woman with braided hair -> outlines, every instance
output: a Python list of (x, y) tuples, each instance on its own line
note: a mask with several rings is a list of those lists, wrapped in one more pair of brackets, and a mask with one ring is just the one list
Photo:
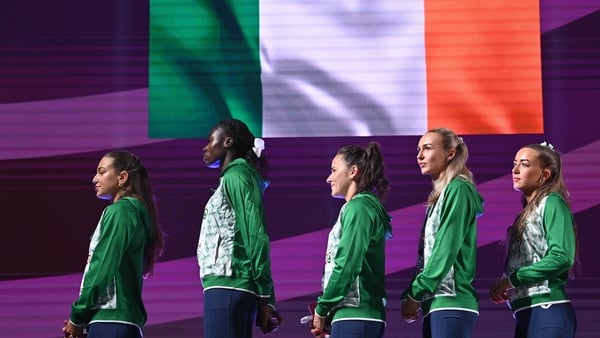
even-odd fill
[(507, 233), (507, 261), (504, 275), (489, 288), (489, 298), (496, 303), (507, 302), (516, 321), (515, 338), (567, 338), (575, 336), (577, 322), (574, 310), (566, 293), (565, 286), (576, 260), (577, 244), (576, 231), (569, 203), (569, 195), (563, 180), (560, 154), (549, 144), (545, 142), (541, 144), (530, 144), (523, 147), (518, 151), (514, 159), (512, 173), (513, 189), (522, 192), (522, 210)]
[(263, 203), (263, 194), (268, 185), (265, 176), (267, 169), (266, 160), (262, 153), (265, 141), (254, 136), (245, 123), (235, 118), (217, 123), (210, 132), (207, 143), (203, 150), (204, 154), (203, 159), (207, 166), (221, 169), (219, 185), (205, 206), (197, 250), (197, 255), (204, 292), (204, 338), (251, 338), (253, 322), (265, 333), (272, 333), (278, 328), (282, 320), (274, 306), (275, 298), (270, 266), (270, 249), (269, 238), (266, 231)]
[(72, 305), (70, 318), (65, 321), (64, 338), (82, 338), (87, 327), (87, 338), (111, 337), (116, 338), (142, 338), (142, 329), (148, 317), (142, 299), (143, 278), (152, 274), (154, 265), (163, 248), (163, 236), (158, 222), (157, 209), (154, 201), (149, 174), (145, 167), (137, 156), (127, 151), (112, 151), (103, 156), (99, 163), (92, 181), (98, 198), (111, 201), (110, 205), (105, 208), (91, 239), (88, 259), (84, 272), (79, 297)]

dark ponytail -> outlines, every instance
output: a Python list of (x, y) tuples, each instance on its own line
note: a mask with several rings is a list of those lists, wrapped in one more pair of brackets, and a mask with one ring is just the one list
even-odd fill
[(151, 275), (153, 272), (154, 264), (161, 255), (164, 247), (164, 237), (158, 221), (158, 213), (152, 190), (151, 182), (148, 171), (137, 156), (127, 151), (113, 151), (108, 153), (104, 157), (113, 159), (113, 166), (118, 173), (125, 171), (128, 173), (128, 178), (123, 187), (123, 196), (129, 196), (134, 197), (141, 201), (148, 211), (150, 216), (153, 229), (153, 234), (147, 241), (144, 254), (144, 275)]
[(365, 148), (355, 145), (351, 145), (343, 147), (336, 154), (341, 155), (348, 166), (356, 165), (358, 168), (358, 176), (355, 178), (358, 186), (358, 192), (371, 192), (377, 196), (382, 203), (386, 200), (390, 190), (389, 181), (384, 172), (384, 163), (380, 145), (375, 142), (370, 142)]

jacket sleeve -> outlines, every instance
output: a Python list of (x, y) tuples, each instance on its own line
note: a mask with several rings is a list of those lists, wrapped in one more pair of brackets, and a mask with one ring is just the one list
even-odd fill
[(472, 224), (472, 220), (477, 214), (476, 207), (470, 199), (471, 193), (465, 184), (449, 184), (446, 189), (445, 196), (441, 207), (440, 220), (440, 225), (436, 235), (431, 255), (421, 272), (417, 274), (403, 295), (403, 298), (407, 296), (417, 301), (421, 301), (424, 296), (429, 293), (433, 293), (437, 288), (439, 284), (448, 273), (456, 260), (458, 253)]
[(269, 238), (266, 231), (262, 197), (262, 193), (254, 175), (247, 172), (230, 170), (223, 178), (223, 182), (227, 196), (232, 204), (236, 217), (236, 223), (244, 244), (244, 248), (247, 256), (250, 261), (252, 278), (257, 288), (258, 296), (262, 298), (269, 298), (269, 304), (274, 305), (275, 299), (273, 282), (271, 273), (270, 250), (270, 245)]
[(135, 222), (128, 213), (125, 213), (122, 206), (113, 204), (105, 209), (100, 222), (100, 235), (94, 251), (88, 259), (88, 267), (84, 273), (79, 297), (72, 305), (70, 320), (77, 325), (83, 325), (88, 323), (96, 311), (99, 302), (106, 301), (102, 297), (106, 295), (108, 289), (114, 281), (115, 276), (121, 263), (121, 259), (126, 249), (134, 231)]
[(546, 233), (546, 239), (548, 246), (545, 256), (539, 261), (531, 265), (521, 267), (511, 274), (510, 279), (511, 283), (515, 286), (526, 285), (543, 281), (569, 270), (574, 263), (575, 251), (575, 235), (572, 214), (563, 199), (559, 195), (551, 194), (546, 200), (543, 215), (543, 223)]
[(323, 317), (327, 315), (333, 307), (343, 299), (349, 291), (352, 283), (360, 273), (364, 258), (367, 252), (372, 232), (373, 221), (368, 210), (365, 210), (366, 205), (356, 200), (350, 200), (347, 205), (341, 218), (342, 225), (342, 229), (339, 243), (335, 258), (335, 265), (326, 287), (321, 295), (318, 299), (315, 311), (318, 315)]

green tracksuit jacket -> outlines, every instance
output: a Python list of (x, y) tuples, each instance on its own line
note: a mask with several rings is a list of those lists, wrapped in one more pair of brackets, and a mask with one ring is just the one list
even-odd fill
[(268, 298), (270, 305), (274, 304), (274, 290), (270, 267), (270, 249), (269, 238), (266, 232), (262, 195), (265, 187), (265, 182), (251, 165), (244, 158), (238, 158), (229, 163), (224, 169), (220, 178), (220, 184), (206, 204), (197, 249), (197, 255), (202, 283), (205, 290), (212, 288), (226, 288), (239, 290), (252, 293), (259, 297)]
[(402, 298), (409, 297), (422, 303), (421, 307), (424, 317), (432, 311), (451, 309), (469, 311), (478, 313), (478, 298), (477, 293), (472, 284), (475, 276), (477, 249), (477, 217), (483, 213), (483, 199), (472, 183), (460, 177), (456, 177), (445, 188), (436, 203), (428, 208), (423, 231), (421, 260), (424, 266), (419, 266), (416, 274), (407, 290), (403, 293)]
[(88, 259), (84, 272), (79, 297), (72, 305), (70, 320), (77, 325), (85, 325), (95, 322), (105, 322), (122, 323), (134, 325), (141, 329), (146, 322), (147, 316), (142, 300), (144, 249), (148, 240), (154, 236), (154, 232), (147, 209), (143, 205), (138, 199), (131, 197), (123, 197), (105, 208), (91, 240)]
[(333, 322), (346, 319), (361, 320), (369, 320), (385, 322), (386, 293), (384, 284), (385, 274), (385, 240), (391, 237), (391, 230), (390, 217), (376, 196), (370, 193), (359, 193), (342, 206), (338, 219), (329, 234), (323, 280), (323, 291), (318, 300), (315, 312), (322, 317), (328, 316)]
[(544, 304), (569, 302), (564, 288), (569, 275), (569, 271), (574, 263), (576, 242), (572, 214), (563, 198), (557, 193), (551, 193), (542, 199), (536, 209), (528, 218), (523, 240), (518, 248), (512, 248), (507, 263), (506, 272), (514, 288), (509, 291), (510, 300), (509, 305), (514, 312), (522, 309)]

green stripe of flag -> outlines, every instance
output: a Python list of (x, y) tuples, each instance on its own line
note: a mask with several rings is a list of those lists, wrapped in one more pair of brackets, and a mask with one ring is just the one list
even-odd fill
[(229, 118), (237, 118), (243, 120), (257, 136), (262, 135), (262, 96), (259, 48), (259, 0), (216, 0), (212, 1), (168, 0), (151, 0), (150, 5), (149, 117), (149, 138), (176, 138), (205, 137), (216, 122)]

